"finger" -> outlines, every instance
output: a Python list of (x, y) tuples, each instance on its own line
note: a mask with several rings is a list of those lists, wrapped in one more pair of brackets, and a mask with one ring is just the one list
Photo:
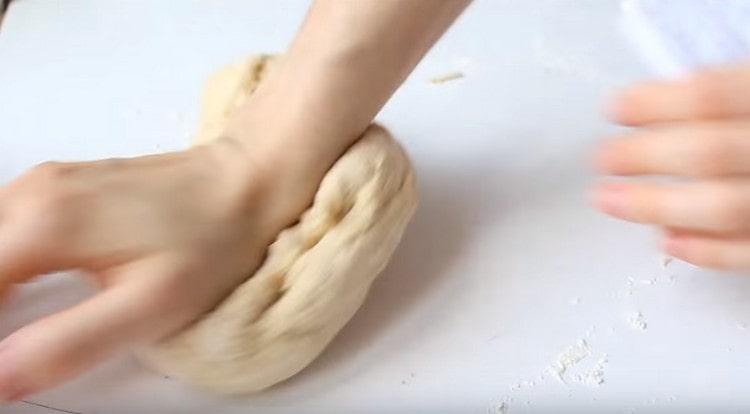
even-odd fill
[(728, 122), (698, 122), (675, 126), (646, 129), (615, 139), (603, 145), (596, 154), (595, 163), (603, 173), (621, 175), (670, 175), (693, 176), (714, 176), (738, 174), (750, 174), (750, 120)]
[(0, 224), (0, 291), (13, 284), (29, 280), (36, 276), (75, 267), (75, 264), (64, 255), (65, 247), (46, 234), (41, 228), (46, 218), (39, 218), (35, 224), (28, 225), (22, 222), (9, 222)]
[(684, 79), (673, 81), (658, 81), (646, 82), (627, 89), (618, 95), (612, 104), (611, 115), (615, 121), (625, 125), (638, 125), (699, 119), (709, 119), (750, 115), (750, 65), (744, 65), (712, 70), (703, 70)]
[[(0, 399), (11, 401), (54, 386), (78, 375), (113, 353), (140, 342), (154, 340), (157, 333), (164, 332), (164, 324), (175, 323), (173, 313), (165, 314), (164, 303), (160, 301), (168, 293), (162, 289), (162, 295), (153, 295), (153, 286), (146, 283), (133, 283), (115, 286), (74, 307), (38, 321), (19, 330), (0, 343)], [(142, 280), (152, 279), (139, 275)]]
[(45, 259), (44, 255), (34, 249), (33, 242), (29, 234), (23, 234), (22, 229), (11, 228), (11, 224), (0, 225), (0, 291), (7, 289), (11, 284), (23, 281), (39, 274), (45, 273), (52, 270)]
[(603, 183), (594, 190), (594, 202), (597, 208), (605, 213), (621, 219), (641, 223), (711, 232), (728, 233), (737, 233), (750, 232), (750, 181), (707, 181), (706, 182), (662, 184), (644, 183)]
[(722, 270), (733, 270), (737, 271), (750, 269), (750, 237), (713, 236), (704, 234), (678, 231), (665, 234), (662, 244), (663, 249), (667, 254), (698, 266)]
[(80, 373), (86, 368), (94, 364), (119, 347), (123, 336), (129, 335), (128, 321), (135, 313), (131, 306), (123, 303), (127, 298), (120, 291), (113, 289), (104, 292), (87, 301), (72, 308), (43, 319), (19, 330), (0, 343), (0, 400), (13, 401), (55, 385)]

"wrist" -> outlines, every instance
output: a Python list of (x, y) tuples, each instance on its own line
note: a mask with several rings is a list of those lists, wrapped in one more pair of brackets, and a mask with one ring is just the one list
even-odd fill
[(327, 82), (315, 73), (326, 73), (329, 77), (333, 72), (332, 65), (315, 69), (307, 67), (308, 72), (299, 72), (293, 62), (284, 60), (277, 63), (275, 68), (248, 99), (232, 116), (222, 136), (236, 147), (237, 165), (251, 160), (254, 166), (273, 172), (266, 174), (277, 180), (315, 181), (315, 186), (333, 163), (356, 139), (370, 122), (369, 118), (355, 123), (347, 118), (347, 112), (332, 104), (328, 86), (319, 86)]
[(237, 214), (254, 218), (260, 238), (273, 237), (282, 229), (295, 221), (312, 200), (320, 182), (336, 158), (329, 163), (316, 153), (305, 153), (302, 147), (285, 151), (286, 145), (291, 139), (274, 130), (253, 127), (244, 130), (240, 133), (225, 134), (213, 142), (201, 147), (211, 160), (207, 165), (215, 171), (213, 175), (216, 179), (218, 184), (224, 187), (222, 193), (227, 195), (226, 200), (227, 211), (232, 215)]

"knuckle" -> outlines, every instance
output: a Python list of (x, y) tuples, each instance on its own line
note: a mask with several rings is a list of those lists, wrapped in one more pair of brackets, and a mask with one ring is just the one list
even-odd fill
[(72, 199), (74, 199), (74, 194), (66, 188), (59, 186), (57, 187), (44, 188), (43, 190), (36, 190), (29, 193), (30, 204), (32, 209), (37, 213), (44, 214), (53, 214), (60, 213), (65, 207), (69, 205)]
[(28, 228), (29, 233), (33, 234), (37, 239), (56, 244), (74, 233), (81, 215), (85, 210), (86, 201), (82, 199), (81, 193), (61, 184), (56, 186), (38, 185), (33, 186), (24, 192), (23, 196), (17, 199), (16, 209), (18, 217), (22, 217)]
[(48, 161), (37, 165), (31, 170), (30, 175), (34, 178), (40, 180), (53, 180), (58, 179), (64, 176), (68, 170), (68, 169), (64, 163), (52, 161)]
[(71, 167), (63, 163), (55, 162), (44, 162), (34, 167), (25, 174), (19, 180), (19, 189), (24, 190), (30, 193), (52, 193), (64, 186), (64, 178), (71, 171)]
[(67, 178), (75, 167), (69, 164), (57, 162), (46, 162), (36, 166), (29, 171), (24, 178), (21, 188), (23, 194), (32, 208), (38, 211), (58, 210), (73, 201), (78, 199), (80, 195), (80, 191), (75, 191), (75, 186)]

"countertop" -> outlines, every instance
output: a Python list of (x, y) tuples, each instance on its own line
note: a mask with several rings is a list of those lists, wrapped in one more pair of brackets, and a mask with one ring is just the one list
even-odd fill
[[(750, 412), (750, 277), (704, 271), (676, 261), (664, 266), (651, 229), (608, 219), (588, 207), (587, 191), (595, 177), (588, 164), (593, 146), (618, 129), (607, 124), (602, 111), (608, 97), (619, 87), (649, 75), (620, 33), (618, 0), (477, 0), (426, 58), (378, 117), (407, 147), (418, 171), (421, 206), (392, 262), (374, 286), (365, 305), (322, 356), (299, 376), (265, 393), (249, 398), (225, 399), (209, 396), (146, 371), (126, 356), (114, 359), (74, 382), (32, 398), (32, 402), (79, 413), (210, 413), (551, 412)], [(308, 1), (190, 0), (21, 0), (13, 2), (0, 30), (0, 182), (6, 182), (40, 161), (130, 156), (184, 148), (196, 126), (201, 83), (214, 69), (253, 53), (282, 51), (303, 17)], [(57, 275), (26, 286), (20, 298), (0, 311), (0, 336), (38, 316), (79, 300), (88, 293), (74, 277)], [(51, 413), (50, 409), (23, 403), (0, 408), (0, 413), (29, 414)], [(427, 79), (458, 70), (464, 78), (433, 85)]]

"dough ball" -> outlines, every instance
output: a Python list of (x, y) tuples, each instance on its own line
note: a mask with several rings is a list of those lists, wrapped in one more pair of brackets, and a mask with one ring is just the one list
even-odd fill
[[(212, 311), (181, 332), (151, 347), (141, 354), (145, 362), (165, 374), (221, 394), (237, 394), (257, 392), (291, 377), (313, 361), (350, 319), (362, 304), (373, 281), (387, 264), (416, 208), (417, 202), (414, 174), (404, 151), (385, 129), (373, 124), (331, 168), (322, 181), (311, 206), (292, 227), (285, 229), (268, 249), (266, 258), (261, 267)], [(203, 143), (219, 137), (230, 114), (256, 89), (273, 59), (262, 55), (225, 68), (209, 79), (204, 96), (202, 123), (195, 143)]]

